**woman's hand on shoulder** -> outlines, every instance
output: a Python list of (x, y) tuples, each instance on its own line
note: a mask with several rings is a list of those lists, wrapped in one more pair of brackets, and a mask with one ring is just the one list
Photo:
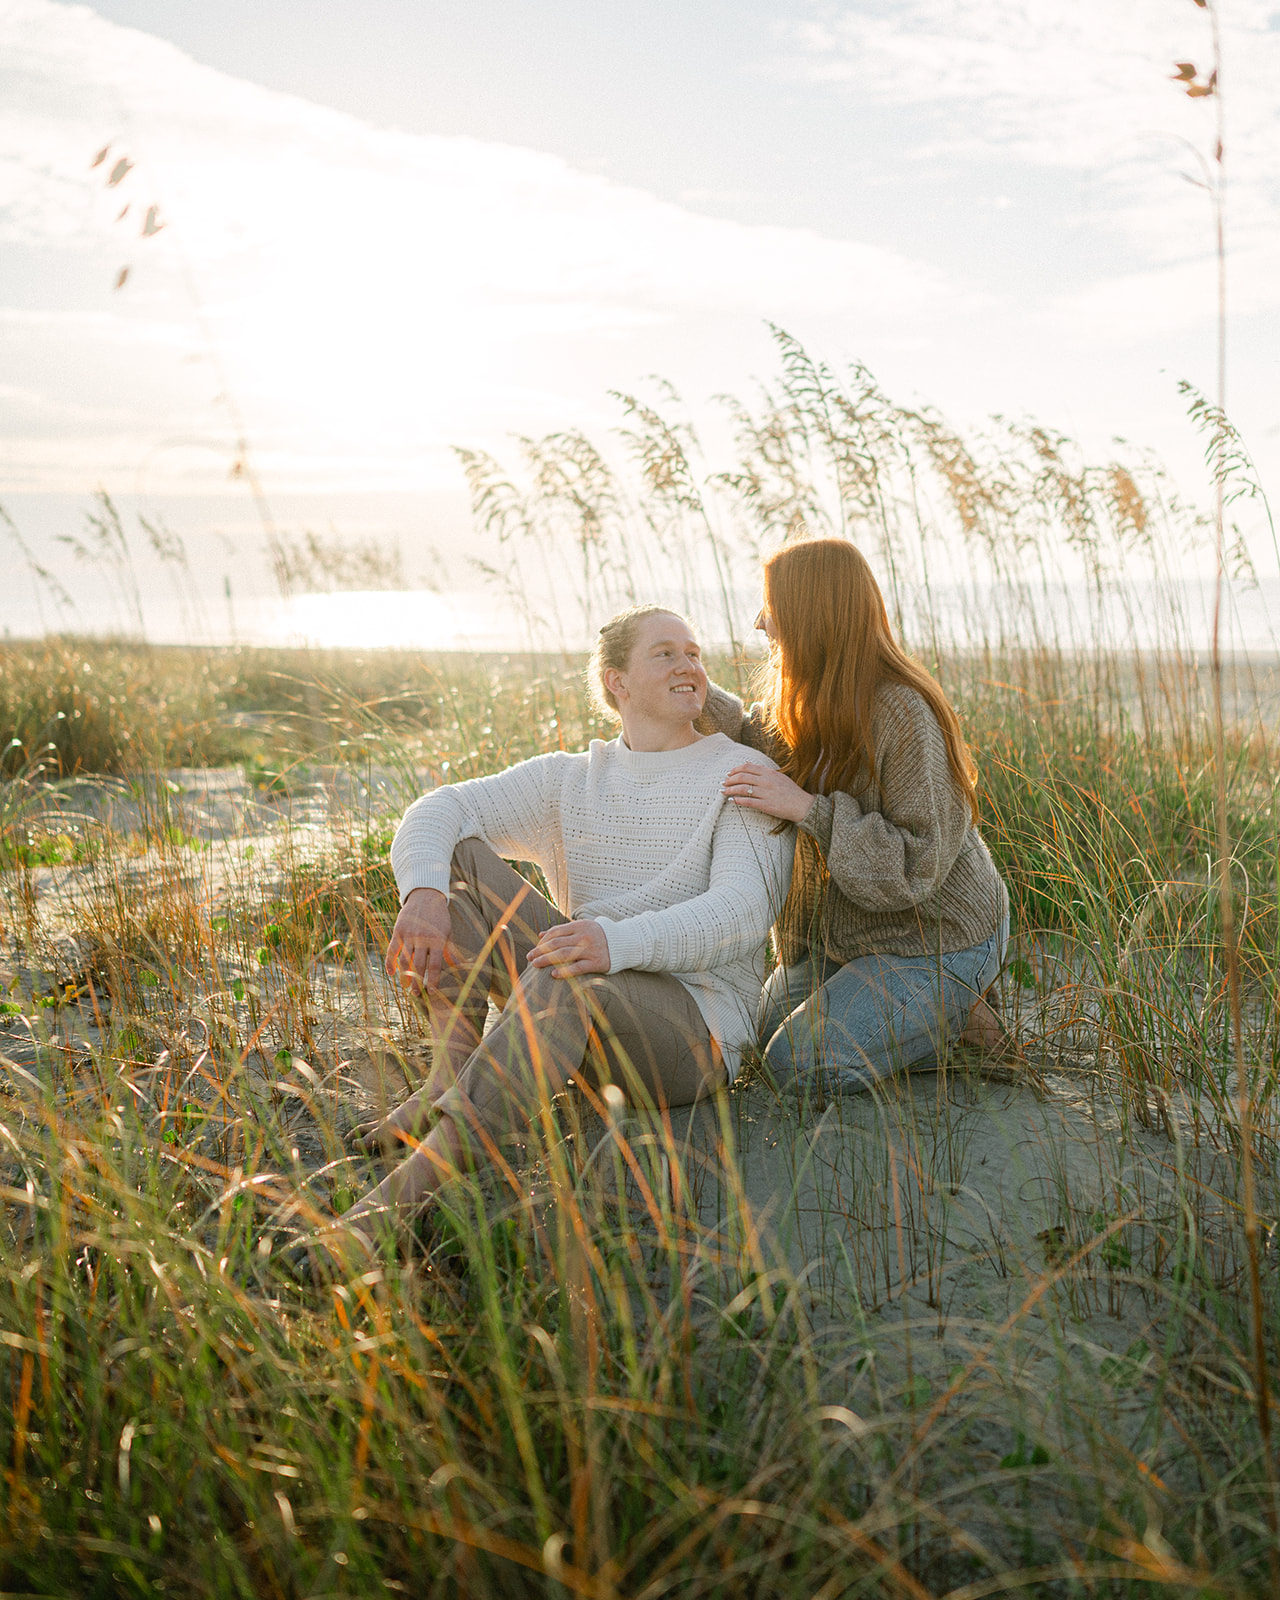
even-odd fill
[(726, 776), (722, 788), (724, 795), (742, 808), (756, 810), (779, 819), (799, 823), (808, 812), (815, 798), (778, 769), (755, 763), (742, 763)]

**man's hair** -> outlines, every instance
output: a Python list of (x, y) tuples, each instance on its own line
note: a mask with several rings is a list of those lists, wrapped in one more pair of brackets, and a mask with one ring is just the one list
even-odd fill
[(609, 670), (624, 671), (629, 667), (640, 624), (651, 616), (670, 616), (690, 626), (682, 615), (666, 606), (649, 604), (629, 607), (610, 619), (601, 626), (586, 669), (587, 685), (592, 706), (601, 715), (615, 721), (620, 720), (617, 700), (604, 683), (604, 673)]

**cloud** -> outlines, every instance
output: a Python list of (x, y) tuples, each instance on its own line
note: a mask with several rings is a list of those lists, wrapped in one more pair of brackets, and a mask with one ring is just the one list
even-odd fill
[[(1047, 171), (1077, 171), (1090, 185), (1089, 221), (1123, 238), (1146, 266), (1168, 265), (1175, 276), (1213, 247), (1207, 199), (1184, 181), (1201, 178), (1215, 141), (1215, 100), (1188, 98), (1172, 80), (1175, 62), (1191, 62), (1205, 79), (1212, 61), (1207, 12), (1168, 0), (1077, 0), (1065, 7), (1012, 0), (977, 6), (956, 0), (895, 0), (894, 4), (846, 6), (780, 29), (785, 47), (779, 70), (812, 82), (833, 85), (868, 102), (909, 109), (916, 159), (966, 158)], [(1242, 254), (1237, 273), (1251, 300), (1280, 304), (1280, 261), (1276, 249), (1280, 179), (1280, 39), (1273, 0), (1239, 0), (1225, 11), (1223, 46), (1231, 243)]]
[[(409, 474), (440, 441), (494, 422), (495, 398), (528, 417), (530, 352), (570, 351), (696, 320), (835, 315), (857, 308), (878, 319), (920, 319), (970, 303), (938, 270), (873, 247), (804, 231), (720, 221), (576, 169), (553, 155), (465, 138), (412, 136), (374, 128), (346, 115), (233, 79), (193, 62), (167, 42), (113, 25), (82, 6), (11, 0), (0, 22), (0, 240), (91, 268), (104, 287), (129, 265), (129, 280), (95, 328), (82, 305), (63, 306), (46, 334), (153, 345), (147, 368), (155, 409), (194, 421), (212, 380), (160, 374), (155, 360), (177, 325), (191, 354), (211, 351), (266, 452), (298, 471), (308, 437), (322, 479), (367, 451), (370, 473), (385, 473), (389, 444)], [(115, 188), (105, 182), (119, 156), (136, 163)], [(152, 205), (165, 230), (140, 237)], [(0, 338), (35, 335), (11, 319)], [(110, 156), (91, 172), (89, 158), (109, 142)]]
[[(603, 393), (659, 369), (693, 398), (743, 386), (772, 362), (761, 321), (768, 316), (812, 338), (816, 354), (865, 358), (895, 393), (924, 396), (961, 419), (1017, 407), (1099, 431), (1147, 434), (1169, 425), (1156, 392), (1169, 351), (1192, 374), (1213, 304), (1206, 199), (1181, 177), (1195, 162), (1178, 138), (1204, 140), (1214, 107), (1184, 97), (1168, 79), (1175, 59), (1204, 64), (1203, 14), (1187, 0), (1078, 0), (1070, 11), (1011, 0), (966, 10), (954, 0), (898, 0), (823, 8), (820, 19), (784, 31), (783, 70), (866, 101), (891, 145), (871, 195), (887, 233), (922, 189), (901, 178), (935, 168), (948, 193), (927, 235), (935, 264), (810, 230), (748, 226), (699, 214), (538, 152), (474, 139), (401, 135), (197, 65), (169, 44), (57, 0), (5, 0), (0, 7), (0, 369), (12, 391), (0, 415), (6, 462), (0, 489), (82, 491), (100, 480), (143, 492), (224, 491), (244, 434), (272, 494), (458, 489), (452, 442), (502, 447), (504, 434), (616, 422)], [(1235, 0), (1227, 40), (1233, 307), (1264, 311), (1280, 303), (1275, 217), (1280, 145), (1272, 94), (1280, 43), (1254, 0)], [(1271, 405), (1272, 372), (1261, 337), (1233, 365), (1233, 394)], [(1054, 235), (1044, 219), (1075, 181), (1090, 201)], [(989, 290), (952, 272), (953, 259), (983, 271), (982, 248), (993, 250)], [(1051, 256), (1076, 222), (1070, 291)], [(136, 163), (114, 188), (105, 179), (123, 154)], [(164, 231), (141, 237), (152, 205)]]

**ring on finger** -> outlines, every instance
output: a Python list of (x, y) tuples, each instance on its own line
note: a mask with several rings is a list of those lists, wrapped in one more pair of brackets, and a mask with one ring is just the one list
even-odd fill
[(747, 789), (748, 797), (754, 797), (755, 790), (753, 784), (749, 784)]

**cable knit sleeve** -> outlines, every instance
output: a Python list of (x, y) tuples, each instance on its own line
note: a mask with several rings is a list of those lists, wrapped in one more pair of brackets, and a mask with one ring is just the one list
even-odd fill
[(740, 697), (710, 681), (702, 712), (696, 720), (695, 727), (704, 734), (722, 732), (733, 741), (738, 742), (744, 716), (743, 704)]
[(464, 838), (481, 838), (499, 854), (532, 860), (546, 868), (555, 852), (556, 832), (555, 800), (559, 790), (559, 766), (568, 758), (558, 752), (525, 761), (497, 774), (438, 788), (415, 801), (406, 811), (391, 845), (391, 861), (402, 903), (413, 889), (425, 887), (449, 894), (451, 860), (457, 844)]
[(795, 842), (791, 829), (774, 835), (772, 818), (723, 802), (714, 829), (708, 887), (703, 893), (668, 907), (626, 916), (626, 897), (611, 901), (612, 916), (594, 915), (606, 932), (612, 972), (631, 969), (679, 973), (702, 971), (758, 952), (786, 899)]
[(926, 702), (916, 693), (899, 689), (885, 693), (874, 724), (877, 781), (873, 790), (858, 797), (843, 791), (817, 796), (798, 828), (818, 842), (835, 885), (854, 904), (870, 912), (903, 911), (918, 905), (937, 891), (952, 869), (971, 826), (971, 815), (951, 772), (942, 730)]
[(763, 705), (758, 702), (746, 711), (738, 696), (711, 682), (704, 708), (694, 725), (703, 733), (722, 732), (736, 742), (763, 753), (778, 764), (783, 764), (787, 755), (786, 746), (769, 731)]

